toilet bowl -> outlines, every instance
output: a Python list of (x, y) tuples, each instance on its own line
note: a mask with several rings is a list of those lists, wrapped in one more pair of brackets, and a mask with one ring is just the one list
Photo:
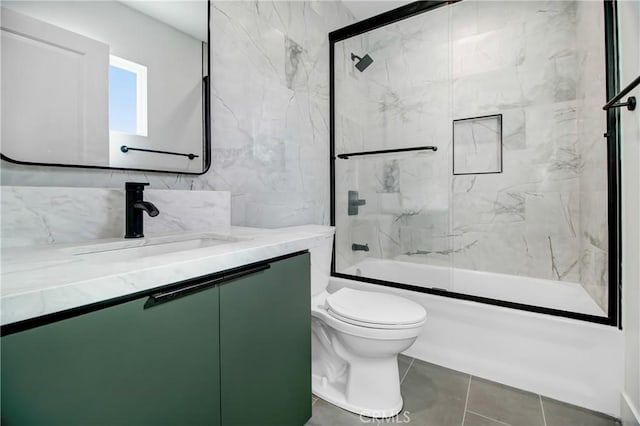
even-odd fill
[(312, 390), (315, 395), (335, 405), (361, 415), (378, 418), (391, 417), (401, 412), (403, 403), (400, 391), (400, 379), (398, 371), (397, 355), (411, 346), (419, 335), (426, 319), (426, 312), (422, 306), (403, 298), (387, 294), (343, 288), (332, 294), (324, 292), (312, 299)]
[(312, 391), (316, 396), (344, 409), (364, 416), (378, 418), (393, 417), (401, 411), (403, 403), (400, 391), (400, 380), (397, 361), (398, 354), (411, 346), (419, 335), (426, 320), (426, 312), (421, 305), (401, 297), (389, 294), (342, 288), (329, 294), (328, 289), (333, 242), (333, 228), (321, 243), (311, 249), (311, 272), (312, 360)]

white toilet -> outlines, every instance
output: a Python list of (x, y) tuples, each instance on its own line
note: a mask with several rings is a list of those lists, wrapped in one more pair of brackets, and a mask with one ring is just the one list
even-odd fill
[[(331, 294), (327, 292), (329, 263), (319, 266), (318, 261), (330, 262), (332, 237), (327, 246), (312, 251), (312, 267), (317, 271), (312, 276), (311, 290), (312, 338), (312, 390), (315, 395), (335, 405), (355, 413), (374, 418), (392, 417), (401, 411), (403, 403), (400, 391), (400, 380), (398, 370), (397, 355), (411, 346), (419, 334), (426, 320), (426, 312), (422, 306), (404, 298), (388, 294), (343, 288)], [(323, 266), (327, 269), (326, 274), (317, 270)]]

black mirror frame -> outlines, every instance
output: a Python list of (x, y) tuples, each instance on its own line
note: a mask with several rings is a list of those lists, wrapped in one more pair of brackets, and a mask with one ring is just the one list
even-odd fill
[(202, 82), (203, 94), (202, 98), (203, 106), (203, 150), (202, 154), (203, 158), (203, 172), (197, 172), (171, 171), (166, 170), (146, 169), (116, 167), (85, 165), (46, 163), (31, 162), (15, 160), (7, 156), (0, 152), (0, 159), (10, 163), (31, 166), (40, 166), (108, 170), (120, 170), (171, 174), (192, 175), (198, 176), (206, 174), (209, 170), (211, 166), (211, 120), (210, 101), (211, 83), (210, 84), (211, 67), (211, 0), (207, 0), (207, 52), (206, 63), (203, 61), (203, 70), (206, 69), (206, 74), (203, 78)]

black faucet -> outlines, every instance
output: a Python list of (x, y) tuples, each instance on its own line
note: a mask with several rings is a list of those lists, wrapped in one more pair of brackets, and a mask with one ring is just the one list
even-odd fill
[(126, 227), (125, 238), (140, 238), (144, 237), (143, 228), (143, 211), (147, 212), (150, 217), (154, 217), (158, 215), (159, 211), (153, 203), (143, 200), (143, 195), (144, 187), (150, 183), (126, 182), (125, 185), (126, 194), (125, 203)]
[(352, 251), (363, 251), (368, 252), (369, 250), (368, 243), (364, 244), (359, 244), (353, 243), (352, 246)]

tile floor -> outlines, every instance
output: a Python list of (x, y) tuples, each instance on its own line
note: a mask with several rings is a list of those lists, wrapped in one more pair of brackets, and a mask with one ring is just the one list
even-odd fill
[(620, 422), (614, 418), (517, 389), (401, 355), (399, 361), (401, 388), (404, 400), (404, 409), (398, 416), (388, 419), (373, 419), (359, 416), (336, 407), (320, 399), (313, 397), (313, 416), (306, 426), (341, 426), (388, 425), (399, 424), (421, 426), (618, 426)]

